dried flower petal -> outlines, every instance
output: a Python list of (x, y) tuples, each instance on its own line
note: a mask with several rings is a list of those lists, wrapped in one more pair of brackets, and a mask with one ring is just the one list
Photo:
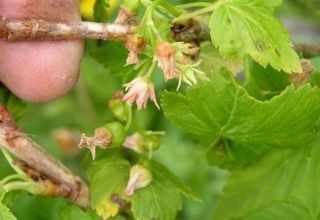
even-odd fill
[(141, 165), (134, 165), (130, 170), (130, 176), (129, 181), (127, 185), (124, 193), (128, 196), (132, 196), (136, 190), (143, 188), (147, 186), (151, 183), (152, 179), (152, 175), (150, 171), (146, 168)]
[(96, 155), (96, 147), (105, 148), (111, 143), (112, 139), (111, 135), (110, 134), (106, 128), (103, 127), (95, 129), (94, 136), (92, 137), (88, 137), (84, 134), (81, 135), (80, 143), (79, 144), (79, 148), (88, 148), (91, 152), (93, 160), (95, 159)]
[(143, 136), (139, 133), (134, 133), (134, 134), (126, 138), (125, 142), (123, 144), (124, 147), (132, 150), (138, 153), (143, 153)]

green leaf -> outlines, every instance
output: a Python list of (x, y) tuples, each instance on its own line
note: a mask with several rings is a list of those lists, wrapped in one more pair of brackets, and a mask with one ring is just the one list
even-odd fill
[(211, 16), (209, 25), (210, 27), (212, 41), (214, 45), (220, 48), (220, 51), (224, 56), (245, 58), (248, 55), (265, 68), (268, 64), (278, 71), (282, 70), (289, 73), (302, 71), (298, 56), (292, 47), (292, 45), (289, 40), (289, 35), (281, 23), (272, 14), (272, 9), (282, 2), (277, 0), (272, 1), (254, 0), (226, 0), (223, 4), (216, 9)]
[(314, 136), (312, 132), (317, 121), (320, 110), (319, 105), (320, 93), (318, 88), (311, 88), (310, 84), (296, 89), (291, 85), (280, 95), (275, 97), (269, 101), (261, 102), (249, 96), (244, 88), (238, 85), (234, 80), (233, 76), (227, 70), (223, 70), (212, 76), (211, 80), (199, 84), (187, 90), (186, 96), (170, 92), (166, 92), (163, 97), (162, 104), (166, 117), (178, 126), (182, 128), (210, 146), (209, 159), (211, 163), (226, 166), (246, 164), (254, 160), (272, 147), (296, 147), (306, 142)]
[(192, 190), (188, 185), (184, 184), (181, 180), (165, 167), (159, 163), (153, 160), (151, 163), (151, 169), (155, 172), (159, 172), (174, 184), (177, 189), (185, 196), (190, 198), (196, 201), (201, 201), (201, 197), (200, 199)]
[[(269, 212), (273, 213), (280, 218), (267, 218), (274, 220), (283, 220), (279, 208), (289, 216), (292, 216), (293, 209), (301, 215), (308, 215), (301, 210), (306, 208), (313, 218), (290, 218), (293, 219), (317, 219), (320, 213), (320, 189), (318, 186), (320, 179), (319, 171), (320, 163), (320, 139), (319, 137), (309, 146), (302, 145), (296, 149), (274, 150), (265, 156), (260, 162), (249, 167), (238, 171), (233, 171), (223, 194), (215, 207), (215, 212), (214, 219), (218, 220), (241, 219), (265, 219), (263, 218), (244, 218), (254, 212), (253, 216), (261, 216)], [(281, 201), (281, 203), (274, 203), (277, 201)], [(296, 208), (292, 207), (295, 203)]]
[(279, 201), (275, 202), (269, 206), (258, 211), (257, 212), (244, 217), (244, 219), (251, 220), (271, 220), (269, 219), (276, 220), (300, 220), (304, 219), (313, 220), (311, 219), (317, 220), (316, 216), (312, 216), (307, 207), (295, 201), (293, 202), (277, 202)]
[(109, 5), (109, 0), (96, 0), (94, 7), (94, 17), (95, 21), (100, 22), (108, 22), (111, 16), (109, 11), (110, 3)]
[(112, 199), (116, 196), (123, 199), (123, 193), (126, 186), (129, 178), (129, 174), (130, 164), (125, 160), (119, 158), (117, 159), (107, 159), (99, 161), (96, 161), (89, 171), (90, 176), (92, 207), (96, 210), (97, 214), (104, 218), (108, 218), (117, 215), (120, 209), (120, 204), (118, 204), (116, 200)]
[(103, 46), (96, 48), (92, 49), (92, 52), (89, 54), (93, 57), (103, 65), (110, 74), (115, 75), (121, 75), (125, 72), (129, 72), (130, 68), (131, 67), (125, 66), (125, 61), (127, 57), (129, 52), (128, 51), (123, 45), (123, 43), (115, 42), (109, 42), (104, 44), (103, 45)]
[(185, 190), (184, 186), (182, 187), (180, 182), (178, 183), (174, 176), (164, 167), (155, 161), (154, 161), (150, 161), (149, 167), (152, 173), (152, 181), (150, 185), (135, 192), (131, 200), (132, 204), (132, 211), (134, 215), (137, 220), (147, 220), (151, 219), (164, 220), (170, 220), (174, 219), (177, 213), (182, 207), (182, 202), (181, 191), (185, 193), (189, 194), (188, 190)]
[(73, 220), (71, 219), (78, 220), (99, 220), (102, 218), (100, 218), (96, 215), (90, 211), (85, 211), (76, 206), (72, 205), (71, 205), (64, 207), (60, 212), (60, 220)]
[(17, 220), (16, 218), (10, 211), (6, 206), (1, 203), (0, 204), (0, 220)]
[(245, 70), (246, 78), (245, 87), (249, 94), (254, 97), (260, 100), (266, 100), (278, 95), (290, 84), (289, 75), (280, 70), (280, 72), (270, 67), (264, 68), (260, 65), (252, 60), (253, 59), (247, 58), (245, 64)]

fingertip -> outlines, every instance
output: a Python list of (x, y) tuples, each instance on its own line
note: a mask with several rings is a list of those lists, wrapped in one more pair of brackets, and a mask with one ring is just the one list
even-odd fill
[(79, 69), (82, 51), (82, 46), (81, 42), (33, 42), (32, 44), (24, 42), (18, 42), (10, 44), (1, 42), (0, 47), (3, 52), (0, 56), (1, 69), (0, 70), (0, 79), (11, 91), (19, 97), (25, 100), (37, 103), (45, 102), (56, 99), (66, 94), (75, 84), (79, 76)]

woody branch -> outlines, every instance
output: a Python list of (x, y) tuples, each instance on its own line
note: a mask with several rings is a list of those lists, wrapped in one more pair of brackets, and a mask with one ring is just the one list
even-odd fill
[(41, 174), (46, 179), (42, 183), (52, 186), (46, 194), (47, 195), (64, 197), (71, 200), (81, 206), (86, 208), (89, 204), (89, 190), (87, 184), (81, 180), (78, 176), (76, 176), (69, 170), (36, 143), (18, 128), (13, 118), (4, 105), (0, 104), (0, 146), (18, 158), (31, 169)]
[(5, 17), (0, 17), (0, 39), (5, 40), (11, 41), (28, 40), (58, 40), (81, 39), (90, 39), (113, 40), (124, 40), (126, 36), (132, 33), (136, 26), (134, 25), (119, 24), (113, 23), (109, 24), (103, 23), (88, 22), (70, 23), (58, 23), (41, 20), (31, 19), (33, 20), (12, 20)]

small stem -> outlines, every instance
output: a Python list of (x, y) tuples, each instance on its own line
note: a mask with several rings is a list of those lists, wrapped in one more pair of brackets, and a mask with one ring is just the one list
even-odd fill
[(29, 181), (30, 182), (22, 182), (19, 181), (15, 182), (11, 182), (4, 185), (3, 186), (3, 187), (7, 192), (21, 190), (26, 191), (32, 194), (39, 194), (37, 193), (45, 190), (44, 186), (42, 186), (39, 184), (38, 183)]
[(8, 176), (4, 178), (4, 179), (0, 181), (3, 185), (13, 180), (25, 180), (25, 181), (29, 180), (29, 178), (27, 179), (24, 177), (18, 174), (15, 174)]
[(167, 1), (168, 0), (159, 0), (158, 3), (161, 6), (168, 12), (172, 15), (176, 17), (181, 15), (182, 13), (182, 11), (178, 9)]
[(159, 135), (164, 136), (165, 134), (165, 132), (163, 131), (146, 131), (146, 134), (149, 135), (158, 135), (161, 136)]
[(151, 77), (152, 74), (156, 66), (156, 58), (153, 58), (152, 63), (148, 71), (145, 75), (147, 77)]
[(221, 0), (219, 1), (218, 1), (205, 8), (200, 9), (193, 12), (182, 15), (174, 20), (174, 22), (183, 21), (193, 18), (202, 14), (205, 14), (213, 11), (219, 7), (225, 2)]
[(131, 126), (132, 122), (132, 118), (133, 114), (132, 106), (130, 106), (129, 112), (128, 119), (127, 123), (125, 127), (125, 130), (128, 131)]
[(8, 162), (11, 167), (15, 172), (21, 176), (23, 176), (27, 178), (29, 177), (19, 168), (13, 164), (13, 160), (10, 154), (3, 148), (1, 148), (1, 150), (5, 158)]
[(148, 159), (151, 160), (153, 155), (153, 150), (151, 149), (149, 149), (148, 155)]
[(176, 6), (177, 8), (184, 9), (192, 8), (197, 7), (208, 7), (212, 5), (212, 3), (204, 2), (195, 2), (193, 3), (188, 3)]

